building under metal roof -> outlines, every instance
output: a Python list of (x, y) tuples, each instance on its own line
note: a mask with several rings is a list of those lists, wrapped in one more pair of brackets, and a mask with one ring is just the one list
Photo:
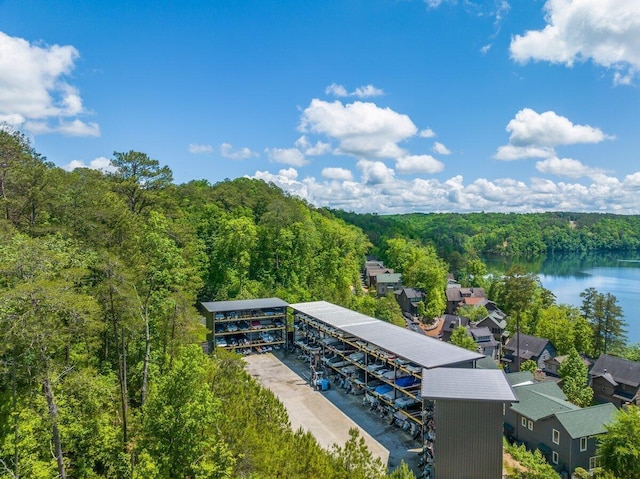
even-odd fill
[(483, 355), (446, 343), (345, 308), (323, 301), (300, 303), (288, 305), (295, 311), (306, 315), (330, 326), (403, 358), (427, 369), (456, 364), (470, 363), (483, 357)]
[(518, 400), (505, 375), (503, 370), (450, 368), (438, 368), (430, 370), (423, 370), (421, 391), (421, 395), (423, 399), (505, 402), (517, 402)]
[(201, 304), (207, 311), (212, 313), (232, 311), (240, 311), (256, 309), (280, 308), (288, 306), (288, 303), (278, 298), (264, 298), (260, 299), (236, 300), (225, 301), (203, 302)]

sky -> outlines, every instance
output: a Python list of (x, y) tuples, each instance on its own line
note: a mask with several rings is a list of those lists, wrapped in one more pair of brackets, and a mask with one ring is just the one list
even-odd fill
[(581, 211), (640, 214), (640, 0), (304, 0), (223, 1), (215, 0), (77, 2), (70, 0), (0, 0), (0, 122), (27, 135), (38, 152), (63, 169), (86, 167), (110, 171), (114, 152), (140, 151), (172, 169), (175, 183), (204, 179), (214, 183), (245, 176), (271, 182), (314, 205), (364, 213)]

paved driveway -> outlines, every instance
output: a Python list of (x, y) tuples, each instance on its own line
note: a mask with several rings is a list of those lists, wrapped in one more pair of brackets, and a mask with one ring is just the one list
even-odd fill
[(311, 432), (323, 448), (330, 449), (333, 444), (343, 445), (349, 438), (349, 428), (357, 427), (374, 457), (378, 457), (387, 465), (389, 461), (389, 451), (332, 403), (320, 392), (313, 390), (305, 380), (273, 355), (269, 354), (251, 355), (246, 357), (247, 371), (263, 385), (272, 391), (286, 407), (294, 431), (300, 427)]

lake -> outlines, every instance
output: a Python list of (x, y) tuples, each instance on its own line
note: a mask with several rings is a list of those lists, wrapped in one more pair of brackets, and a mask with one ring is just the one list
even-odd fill
[(622, 308), (627, 325), (627, 336), (629, 344), (640, 342), (640, 316), (638, 305), (640, 298), (640, 254), (609, 253), (582, 255), (560, 255), (522, 260), (511, 258), (484, 258), (491, 272), (503, 272), (516, 262), (524, 267), (528, 271), (538, 275), (543, 286), (553, 292), (558, 304), (568, 304), (580, 307), (582, 303), (581, 292), (591, 286), (601, 293), (611, 293), (617, 298), (619, 306)]

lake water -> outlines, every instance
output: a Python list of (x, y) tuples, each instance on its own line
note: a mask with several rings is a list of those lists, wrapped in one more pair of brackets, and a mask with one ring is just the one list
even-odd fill
[[(638, 306), (640, 298), (640, 254), (592, 254), (588, 255), (573, 255), (551, 256), (518, 262), (528, 271), (538, 275), (543, 286), (553, 292), (558, 304), (568, 304), (580, 307), (582, 303), (581, 292), (593, 286), (599, 293), (610, 293), (616, 297), (624, 315), (624, 319), (627, 323), (627, 336), (629, 344), (640, 342), (640, 312)], [(517, 260), (491, 258), (486, 260), (489, 269), (499, 272), (505, 271)]]

